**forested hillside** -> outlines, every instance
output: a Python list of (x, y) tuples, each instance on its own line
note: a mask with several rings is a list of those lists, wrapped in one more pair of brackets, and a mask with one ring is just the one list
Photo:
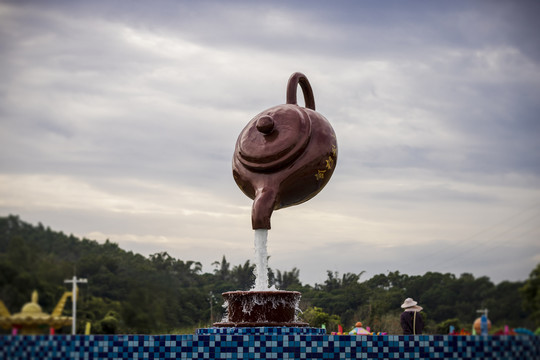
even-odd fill
[[(12, 313), (18, 312), (23, 304), (29, 301), (32, 289), (39, 291), (39, 303), (45, 311), (50, 312), (63, 293), (71, 288), (63, 281), (75, 275), (88, 279), (88, 284), (81, 284), (77, 316), (79, 333), (83, 331), (86, 321), (92, 324), (92, 333), (173, 333), (190, 331), (197, 327), (205, 327), (221, 319), (223, 310), (220, 294), (225, 291), (250, 289), (254, 281), (253, 264), (248, 260), (243, 264), (231, 265), (224, 256), (216, 261), (213, 273), (202, 273), (202, 265), (195, 261), (182, 261), (159, 251), (148, 257), (126, 251), (109, 241), (103, 244), (54, 231), (40, 224), (32, 225), (20, 220), (17, 216), (0, 217), (0, 298)], [(503, 282), (495, 285), (486, 277), (476, 278), (470, 274), (455, 275), (429, 272), (421, 276), (410, 276), (396, 272), (378, 275), (366, 280), (362, 279), (362, 273), (339, 274), (329, 270), (324, 284), (304, 285), (299, 280), (299, 268), (288, 271), (270, 270), (270, 282), (283, 290), (297, 290), (302, 292), (301, 308), (305, 319), (315, 326), (325, 324), (330, 332), (340, 323), (347, 329), (357, 321), (361, 321), (376, 331), (398, 332), (400, 305), (406, 297), (413, 297), (423, 306), (429, 333), (447, 332), (449, 324), (470, 329), (479, 309), (487, 308), (494, 328), (505, 326), (534, 328), (540, 325), (538, 302), (540, 271), (540, 263), (527, 282)], [(63, 314), (70, 315), (71, 309), (69, 302)]]

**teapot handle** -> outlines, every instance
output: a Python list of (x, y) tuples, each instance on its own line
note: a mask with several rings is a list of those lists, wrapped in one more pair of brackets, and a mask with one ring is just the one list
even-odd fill
[(306, 76), (300, 72), (296, 72), (291, 75), (288, 81), (286, 99), (287, 97), (287, 104), (297, 104), (297, 87), (299, 83), (303, 92), (305, 103), (305, 107), (310, 109), (315, 110), (315, 103), (312, 89), (308, 80)]

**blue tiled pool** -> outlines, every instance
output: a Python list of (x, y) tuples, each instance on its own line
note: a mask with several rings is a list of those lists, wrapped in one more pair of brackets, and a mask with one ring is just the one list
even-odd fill
[(540, 336), (454, 336), (432, 335), (408, 336), (386, 335), (372, 336), (326, 335), (323, 329), (307, 328), (211, 328), (200, 329), (193, 335), (108, 335), (0, 336), (0, 359), (14, 360), (79, 359), (83, 360), (90, 359), (352, 359), (456, 359), (540, 359)]

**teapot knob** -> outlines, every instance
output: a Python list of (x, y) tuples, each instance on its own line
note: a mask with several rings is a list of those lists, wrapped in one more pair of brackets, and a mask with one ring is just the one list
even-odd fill
[(267, 115), (260, 117), (257, 121), (256, 126), (258, 131), (266, 135), (270, 134), (273, 131), (274, 127), (274, 121), (272, 117)]

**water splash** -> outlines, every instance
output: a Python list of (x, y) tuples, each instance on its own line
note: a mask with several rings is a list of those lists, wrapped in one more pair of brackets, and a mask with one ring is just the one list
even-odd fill
[(298, 321), (298, 307), (301, 296), (300, 292), (290, 291), (235, 291), (227, 292), (222, 294), (227, 305), (226, 316), (221, 324), (225, 326), (305, 326), (308, 324)]
[(258, 291), (265, 291), (269, 289), (268, 284), (268, 262), (267, 243), (268, 229), (256, 229), (254, 238), (255, 250), (255, 274), (256, 278), (254, 288), (251, 290)]

